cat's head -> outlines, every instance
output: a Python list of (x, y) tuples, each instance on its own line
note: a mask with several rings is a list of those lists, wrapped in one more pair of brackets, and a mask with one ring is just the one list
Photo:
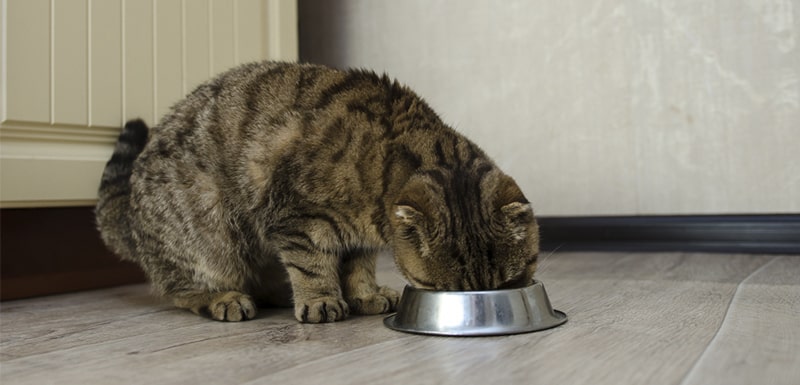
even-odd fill
[(486, 290), (523, 287), (532, 283), (539, 249), (538, 227), (531, 207), (514, 180), (495, 168), (477, 177), (473, 174), (439, 171), (419, 172), (408, 181), (394, 207), (392, 215), (394, 232), (393, 247), (397, 266), (414, 287), (440, 290)]

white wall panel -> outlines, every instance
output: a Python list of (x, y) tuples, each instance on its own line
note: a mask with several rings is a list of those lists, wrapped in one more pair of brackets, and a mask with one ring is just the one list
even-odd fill
[(298, 20), (298, 9), (296, 1), (274, 0), (265, 0), (266, 6), (262, 12), (263, 18), (262, 29), (266, 34), (266, 44), (262, 44), (262, 49), (265, 49), (265, 56), (271, 58), (297, 58), (299, 53), (298, 34), (297, 23), (289, 23), (284, 21), (289, 20)]
[(154, 87), (155, 83), (154, 70), (155, 53), (154, 36), (154, 10), (153, 1), (149, 0), (136, 1), (132, 0), (123, 0), (124, 7), (124, 30), (123, 34), (124, 58), (124, 79), (123, 83), (124, 113), (124, 120), (140, 118), (152, 123), (155, 119), (155, 94)]
[(183, 43), (184, 53), (184, 86), (183, 93), (185, 94), (189, 92), (202, 82), (208, 79), (212, 75), (211, 68), (210, 14), (209, 12), (210, 8), (209, 0), (184, 0), (184, 39)]
[(89, 68), (90, 84), (90, 126), (97, 126), (112, 127), (120, 124), (122, 115), (122, 46), (122, 0), (90, 0), (90, 21), (89, 25), (90, 33), (90, 64)]
[[(50, 56), (51, 12), (49, 0), (7, 0), (5, 6), (6, 12), (4, 29), (6, 33), (6, 51), (3, 64), (6, 68), (5, 100), (3, 102), (6, 106), (4, 120), (43, 122), (50, 122), (50, 83), (51, 76)], [(22, 14), (28, 17), (15, 17)]]
[(156, 7), (155, 14), (156, 18), (155, 27), (155, 72), (156, 108), (155, 115), (160, 117), (167, 113), (172, 104), (183, 96), (183, 53), (182, 49), (183, 35), (183, 12), (181, 0), (159, 0), (155, 3)]
[(234, 11), (235, 1), (211, 1), (210, 17), (211, 51), (211, 69), (212, 73), (217, 73), (235, 65), (235, 51), (236, 45), (234, 41), (235, 37), (234, 18), (236, 14)]
[(265, 33), (261, 22), (264, 13), (261, 0), (238, 0), (237, 5), (236, 42), (237, 46), (236, 51), (236, 59), (237, 63), (244, 63), (259, 60), (265, 56), (265, 51), (266, 47), (264, 41)]
[(52, 2), (53, 8), (52, 29), (53, 33), (51, 42), (53, 55), (51, 69), (53, 74), (52, 95), (52, 121), (63, 124), (88, 125), (88, 37), (87, 0), (58, 0)]
[[(241, 62), (264, 59), (296, 60), (297, 32), (286, 34), (280, 45), (293, 48), (270, 52), (266, 31), (271, 28), (292, 31), (296, 29), (296, 5), (294, 0), (60, 0), (2, 0), (3, 71), (0, 134), (0, 206), (7, 207), (93, 204), (103, 167), (109, 156), (120, 127), (126, 120), (139, 117), (152, 125), (177, 101), (202, 81)], [(282, 7), (283, 18), (267, 20), (269, 8)], [(269, 27), (269, 23), (286, 24)]]

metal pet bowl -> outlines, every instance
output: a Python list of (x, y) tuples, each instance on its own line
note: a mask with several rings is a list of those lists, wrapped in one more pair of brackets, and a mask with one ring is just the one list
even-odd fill
[(384, 324), (391, 329), (411, 333), (450, 336), (478, 336), (503, 335), (533, 332), (558, 326), (567, 321), (567, 316), (562, 312), (553, 310), (543, 285), (540, 281), (535, 281), (532, 285), (518, 289), (479, 291), (437, 291), (418, 289), (406, 285), (397, 309), (397, 313), (384, 319)]

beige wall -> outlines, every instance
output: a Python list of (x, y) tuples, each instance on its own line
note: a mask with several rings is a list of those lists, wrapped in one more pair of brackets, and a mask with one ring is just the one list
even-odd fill
[(415, 88), (449, 122), (485, 148), (507, 172), (516, 177), (541, 215), (780, 213), (800, 212), (800, 0), (630, 0), (626, 1), (476, 0), (355, 0), (349, 1), (299, 0), (301, 59), (344, 67), (365, 67), (387, 72)]
[(0, 207), (93, 205), (104, 165), (109, 157), (120, 128), (125, 120), (140, 117), (152, 125), (178, 100), (202, 81), (239, 63), (268, 58), (290, 60), (297, 59), (296, 4), (295, 0), (3, 0), (0, 8), (2, 52), (2, 76), (0, 100)]

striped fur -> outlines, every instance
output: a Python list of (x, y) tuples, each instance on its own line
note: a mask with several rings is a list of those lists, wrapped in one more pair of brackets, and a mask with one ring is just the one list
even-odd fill
[[(119, 136), (111, 159), (107, 163), (101, 181), (99, 192), (99, 198), (96, 208), (96, 219), (100, 229), (128, 229), (132, 227), (129, 219), (131, 186), (130, 181), (133, 170), (133, 164), (143, 149), (147, 141), (148, 133), (148, 128), (142, 120), (132, 120), (127, 123)], [(102, 231), (101, 236), (108, 247), (123, 258), (131, 259), (135, 253), (133, 240), (126, 232), (108, 231)]]
[(443, 290), (473, 290), (525, 285), (532, 280), (538, 253), (538, 231), (531, 207), (513, 180), (501, 172), (480, 148), (444, 124), (430, 107), (412, 91), (385, 76), (359, 70), (341, 71), (316, 65), (268, 62), (248, 64), (229, 71), (203, 84), (175, 106), (147, 136), (143, 122), (128, 122), (103, 177), (97, 211), (99, 227), (108, 246), (123, 258), (137, 261), (149, 276), (157, 293), (172, 298), (177, 306), (209, 314), (213, 319), (235, 321), (254, 317), (258, 304), (294, 305), (296, 318), (303, 322), (329, 322), (345, 318), (349, 312), (372, 314), (393, 311), (399, 294), (374, 282), (375, 254), (385, 249), (393, 251), (398, 268), (413, 285)]

